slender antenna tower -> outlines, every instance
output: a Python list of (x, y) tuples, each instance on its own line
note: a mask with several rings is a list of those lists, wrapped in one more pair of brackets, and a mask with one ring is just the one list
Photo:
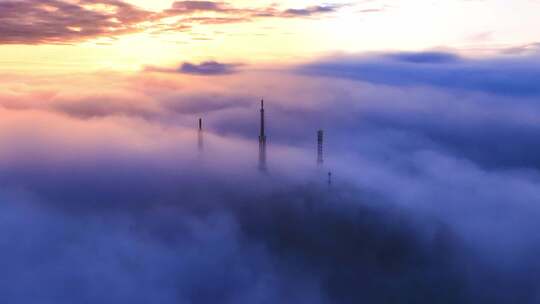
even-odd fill
[(261, 100), (260, 121), (260, 125), (259, 146), (259, 170), (263, 172), (267, 172), (266, 157), (266, 144), (265, 125), (264, 104), (264, 100)]
[(331, 186), (332, 184), (332, 172), (328, 172), (328, 186)]
[(203, 138), (202, 120), (202, 118), (199, 118), (198, 125), (199, 126), (198, 131), (198, 146), (199, 152), (202, 152), (204, 147)]
[(323, 144), (324, 134), (323, 130), (319, 130), (317, 133), (317, 164), (320, 168), (322, 166), (324, 162), (323, 155)]

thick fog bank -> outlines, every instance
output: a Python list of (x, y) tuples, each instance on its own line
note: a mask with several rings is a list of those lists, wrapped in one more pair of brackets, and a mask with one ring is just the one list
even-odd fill
[[(540, 206), (540, 129), (538, 91), (531, 85), (540, 75), (534, 55), (477, 60), (444, 53), (396, 53), (356, 57), (335, 57), (293, 68), (253, 69), (249, 66), (215, 74), (183, 74), (151, 68), (133, 75), (109, 74), (44, 77), (1, 76), (0, 114), (0, 303), (478, 303), (540, 303)], [(266, 96), (268, 172), (258, 171), (259, 99)], [(316, 166), (316, 131), (324, 129), (324, 165)], [(203, 132), (197, 132), (198, 119), (203, 117)], [(468, 76), (470, 82), (453, 81)], [(333, 172), (329, 187), (328, 171)]]

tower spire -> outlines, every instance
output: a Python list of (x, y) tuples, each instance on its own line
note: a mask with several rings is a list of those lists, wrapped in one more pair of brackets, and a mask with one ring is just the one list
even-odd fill
[(198, 123), (198, 147), (199, 153), (203, 151), (203, 145), (204, 147), (203, 138), (203, 123), (202, 118), (199, 118)]
[(332, 184), (332, 172), (328, 172), (328, 186), (331, 186)]
[(267, 170), (266, 163), (266, 145), (265, 124), (265, 116), (264, 103), (264, 99), (261, 100), (260, 119), (260, 125), (259, 146), (259, 170), (264, 172)]
[(319, 167), (322, 166), (324, 161), (323, 156), (323, 144), (324, 134), (323, 130), (319, 130), (317, 133), (317, 164)]
[(266, 140), (265, 131), (265, 124), (264, 103), (264, 99), (261, 100), (260, 119), (260, 133), (259, 140), (261, 141)]

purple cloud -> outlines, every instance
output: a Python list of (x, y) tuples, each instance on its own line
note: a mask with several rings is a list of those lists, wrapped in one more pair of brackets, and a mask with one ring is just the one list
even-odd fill
[(298, 9), (288, 9), (282, 12), (282, 16), (290, 17), (299, 16), (311, 16), (319, 14), (335, 12), (338, 7), (339, 9), (339, 6), (333, 5), (326, 5), (322, 6), (312, 6), (304, 8)]
[(220, 75), (229, 74), (233, 73), (238, 65), (234, 64), (227, 64), (219, 63), (215, 61), (208, 61), (198, 64), (189, 63), (187, 62), (182, 64), (182, 66), (177, 70), (181, 73), (191, 74), (206, 75)]
[(309, 64), (299, 68), (299, 72), (308, 74), (344, 78), (373, 83), (400, 86), (432, 86), (457, 90), (476, 91), (509, 96), (540, 96), (540, 87), (536, 84), (540, 83), (540, 67), (538, 55), (519, 57), (499, 57), (491, 59), (468, 59), (451, 53), (429, 52), (420, 52), (418, 53), (392, 53), (367, 56), (330, 58)]
[(213, 76), (214, 75), (224, 75), (236, 73), (238, 67), (242, 64), (233, 64), (221, 63), (214, 61), (208, 61), (198, 64), (187, 62), (183, 63), (176, 69), (172, 68), (150, 67), (146, 67), (145, 71), (153, 72), (176, 73)]
[[(297, 74), (297, 69), (249, 70), (213, 78), (180, 76), (164, 73), (141, 73), (137, 75), (94, 74), (92, 87), (100, 87), (100, 94), (87, 90), (88, 76), (52, 76), (50, 82), (60, 84), (41, 93), (42, 77), (8, 75), (1, 78), (7, 89), (0, 92), (0, 234), (2, 273), (10, 282), (0, 285), (0, 298), (7, 303), (155, 303), (255, 303), (267, 301), (274, 303), (469, 303), (537, 303), (539, 298), (540, 264), (538, 260), (540, 220), (540, 122), (540, 109), (535, 97), (445, 86), (424, 81), (414, 85), (369, 81), (347, 76), (342, 58), (340, 67), (331, 73)], [(381, 55), (369, 60), (414, 69), (451, 69), (460, 74), (478, 65), (493, 70), (508, 56), (479, 61), (450, 55), (432, 54)], [(259, 96), (266, 98), (269, 175), (257, 173)], [(324, 168), (316, 168), (316, 130), (325, 129)], [(527, 79), (530, 70), (512, 70), (512, 77)], [(195, 130), (198, 117), (204, 117), (203, 133)], [(331, 169), (335, 182), (329, 189), (325, 179)], [(205, 144), (199, 149), (199, 137)]]

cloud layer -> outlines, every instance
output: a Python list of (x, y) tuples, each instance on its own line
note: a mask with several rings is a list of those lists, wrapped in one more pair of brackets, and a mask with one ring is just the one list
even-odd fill
[(175, 73), (179, 73), (198, 75), (222, 75), (231, 74), (237, 72), (237, 68), (239, 64), (222, 63), (214, 61), (208, 61), (197, 64), (198, 63), (184, 62), (177, 68), (149, 67), (145, 67), (145, 71), (150, 72)]
[(540, 66), (537, 61), (538, 56), (521, 58), (517, 57), (476, 60), (465, 59), (450, 53), (428, 52), (424, 53), (406, 53), (386, 54), (362, 57), (336, 58), (302, 67), (305, 72), (309, 73), (354, 79), (379, 84), (384, 84), (402, 86), (435, 86), (452, 89), (480, 91), (499, 95), (520, 96), (536, 96), (540, 95), (540, 90), (536, 84), (540, 79)]
[[(500, 62), (518, 62), (530, 69), (507, 69), (509, 77), (523, 79), (535, 75), (535, 57), (503, 57), (488, 61), (463, 58), (453, 54), (425, 53), (392, 53), (370, 57), (325, 59), (308, 65), (267, 70), (244, 70), (222, 75), (142, 72), (134, 75), (111, 74), (32, 77), (13, 75), (1, 76), (0, 115), (0, 229), (1, 259), (4, 280), (0, 280), (0, 301), (8, 303), (121, 303), (359, 303), (435, 302), (440, 303), (538, 303), (540, 265), (538, 261), (540, 216), (539, 110), (533, 94), (505, 94), (476, 81), (476, 88), (415, 79), (413, 83), (396, 82), (396, 75), (378, 73), (379, 66), (395, 65), (411, 71), (431, 69), (446, 75), (448, 68), (459, 74), (481, 67), (497, 72)], [(261, 175), (257, 170), (258, 101), (262, 94), (266, 100), (269, 175)], [(325, 163), (322, 170), (315, 167), (316, 130), (325, 129)], [(200, 116), (205, 121), (202, 135), (195, 127)], [(333, 186), (326, 185), (327, 171), (333, 171)]]

